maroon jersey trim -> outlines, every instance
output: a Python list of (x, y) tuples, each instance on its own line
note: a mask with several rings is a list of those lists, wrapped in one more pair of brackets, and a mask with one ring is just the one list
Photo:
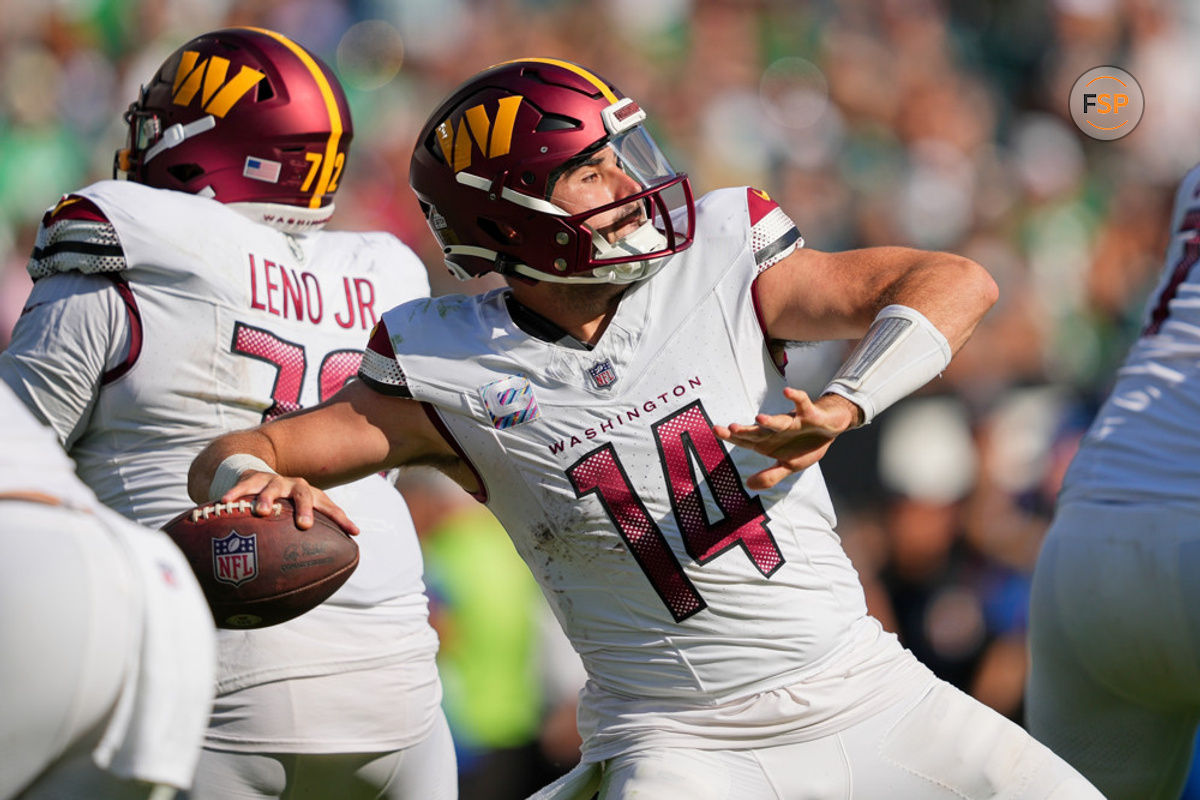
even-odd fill
[(101, 378), (101, 385), (105, 385), (116, 380), (128, 372), (134, 365), (140, 356), (143, 340), (143, 325), (136, 298), (128, 282), (122, 277), (114, 273), (101, 273), (112, 282), (123, 300), (130, 323), (130, 332), (129, 347), (125, 358), (121, 363), (104, 373)]
[(764, 340), (764, 345), (773, 364), (782, 377), (785, 373), (785, 369), (788, 362), (788, 358), (783, 343), (779, 340), (773, 339), (769, 336), (760, 304), (757, 279), (751, 284), (751, 295), (755, 316)]
[(469, 492), (478, 502), (486, 504), (488, 500), (487, 486), (480, 472), (474, 465), (466, 452), (458, 443), (447, 425), (443, 421), (437, 408), (428, 402), (420, 401), (422, 408), (431, 422), (443, 438), (451, 447), (460, 459), (470, 470), (480, 488), (480, 492)]
[(95, 222), (108, 222), (107, 218), (99, 208), (89, 199), (73, 195), (69, 195), (62, 198), (54, 208), (46, 212), (43, 218), (42, 225), (48, 226), (57, 222), (68, 220), (75, 220)]

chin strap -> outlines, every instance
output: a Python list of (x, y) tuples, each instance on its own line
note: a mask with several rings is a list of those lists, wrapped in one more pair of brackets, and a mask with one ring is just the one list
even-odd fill
[(214, 128), (217, 120), (210, 114), (193, 121), (185, 125), (178, 123), (164, 130), (159, 140), (145, 152), (142, 161), (143, 165), (148, 164), (151, 160), (164, 151), (177, 146), (189, 138)]
[[(596, 258), (608, 259), (631, 255), (640, 255), (665, 249), (668, 243), (665, 235), (655, 227), (651, 221), (647, 220), (633, 232), (623, 237), (614, 243), (610, 243), (598, 232), (593, 231), (592, 236)], [(629, 283), (646, 278), (654, 274), (664, 265), (666, 258), (662, 258), (603, 265), (592, 269), (592, 275), (596, 278), (595, 282), (618, 283)]]
[[(658, 258), (601, 265), (592, 269), (590, 274), (556, 275), (510, 259), (506, 268), (493, 267), (502, 275), (512, 273), (543, 282), (571, 284), (632, 283), (649, 277), (657, 272), (667, 261), (667, 256)], [(667, 237), (648, 220), (633, 232), (614, 243), (610, 243), (599, 233), (591, 232), (596, 256), (601, 259), (643, 254), (667, 249)], [(492, 249), (468, 245), (448, 245), (443, 248), (446, 256), (464, 256), (489, 260), (496, 266), (507, 257)], [(473, 277), (446, 258), (446, 267), (459, 279), (465, 280)]]

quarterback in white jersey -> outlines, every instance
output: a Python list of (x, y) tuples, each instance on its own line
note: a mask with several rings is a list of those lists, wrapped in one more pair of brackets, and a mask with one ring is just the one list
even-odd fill
[(1066, 474), (1053, 521), (1037, 563), (1031, 600), (1031, 666), (1027, 695), (1028, 726), (1115, 800), (1154, 800), (1179, 797), (1189, 770), (1200, 716), (1200, 534), (1200, 428), (1200, 280), (1194, 268), (1200, 257), (1200, 168), (1194, 166), (1177, 189), (1163, 273), (1146, 309), (1144, 330), (1118, 371), (1113, 389), (1086, 434)]
[[(485, 295), (413, 301), (387, 312), (368, 343), (358, 381), (310, 414), (221, 437), (200, 455), (189, 478), (194, 496), (235, 476), (231, 494), (257, 493), (260, 505), (281, 496), (340, 513), (319, 489), (364, 471), (404, 463), (435, 463), (492, 509), (535, 575), (589, 675), (578, 710), (583, 764), (539, 795), (550, 798), (688, 797), (703, 800), (807, 798), (1099, 798), (1081, 777), (1019, 727), (935, 677), (867, 614), (862, 587), (835, 533), (832, 505), (816, 462), (836, 435), (937, 375), (994, 300), (995, 286), (979, 266), (954, 256), (896, 249), (829, 255), (806, 249), (792, 221), (764, 192), (746, 187), (717, 190), (694, 202), (686, 177), (673, 171), (642, 125), (646, 112), (587, 69), (562, 61), (531, 59), (497, 65), (463, 84), (430, 118), (414, 152), (410, 179), (453, 272), (470, 275), (498, 269), (510, 286)], [(862, 336), (862, 343), (818, 402), (786, 387), (779, 359), (782, 341)], [(318, 461), (300, 445), (317, 436)]]
[(62, 800), (66, 798), (168, 798), (191, 784), (212, 700), (215, 659), (211, 614), (185, 558), (168, 538), (136, 525), (104, 507), (79, 479), (51, 430), (38, 423), (8, 388), (0, 384), (0, 415), (4, 420), (4, 448), (0, 456), (0, 531), (6, 557), (0, 561), (0, 606), (6, 610), (0, 638), (0, 798)]
[[(185, 489), (188, 466), (203, 444), (223, 431), (245, 428), (329, 398), (356, 374), (362, 342), (387, 307), (429, 294), (428, 274), (414, 253), (390, 234), (321, 231), (332, 204), (304, 207), (269, 192), (332, 193), (337, 176), (319, 184), (315, 164), (325, 157), (342, 166), (350, 132), (345, 100), (328, 70), (292, 41), (266, 30), (232, 29), (197, 37), (168, 59), (129, 117), (136, 128), (155, 118), (161, 142), (191, 125), (200, 133), (129, 167), (140, 181), (103, 181), (72, 193), (46, 214), (29, 267), (35, 285), (8, 349), (0, 358), (0, 377), (58, 433), (86, 482), (106, 505), (150, 527), (159, 526), (192, 504)], [(344, 786), (355, 780), (372, 788), (364, 797), (453, 798), (456, 780), (452, 747), (440, 708), (441, 688), (435, 665), (437, 638), (429, 622), (419, 547), (403, 498), (384, 477), (371, 474), (336, 491), (359, 528), (360, 566), (342, 588), (318, 609), (282, 625), (252, 631), (219, 631), (218, 693), (193, 798), (279, 797), (298, 790), (355, 798)], [(247, 94), (223, 110), (210, 83), (221, 58), (230, 61), (219, 74), (250, 75), (271, 83), (271, 93)], [(160, 177), (150, 169), (163, 163), (208, 165), (211, 173), (191, 178), (214, 191), (164, 188), (183, 168)], [(189, 104), (191, 75), (206, 69), (205, 105)], [(294, 168), (244, 153), (290, 153), (300, 164)], [(214, 111), (225, 111), (218, 123), (170, 123), (172, 114), (211, 119)], [(223, 173), (220, 159), (236, 162), (233, 174)], [(245, 137), (251, 123), (267, 139)]]

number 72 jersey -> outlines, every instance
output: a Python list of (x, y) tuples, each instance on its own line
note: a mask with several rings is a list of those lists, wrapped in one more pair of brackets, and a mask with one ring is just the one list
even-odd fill
[(536, 324), (504, 289), (481, 297), (438, 298), (407, 304), (384, 314), (387, 341), (369, 349), (362, 372), (369, 378), (398, 365), (411, 395), (433, 406), (447, 435), (480, 477), (487, 501), (532, 569), (594, 681), (612, 692), (699, 702), (787, 684), (837, 648), (866, 613), (861, 586), (833, 530), (834, 514), (819, 468), (811, 468), (762, 493), (749, 492), (743, 481), (772, 460), (716, 439), (713, 423), (750, 422), (758, 412), (791, 410), (755, 312), (751, 286), (768, 250), (786, 239), (791, 223), (776, 232), (756, 216), (756, 199), (743, 188), (708, 194), (698, 205), (697, 241), (651, 278), (628, 289), (602, 338), (592, 349)]
[[(185, 487), (189, 464), (202, 447), (222, 432), (245, 428), (331, 396), (357, 371), (365, 339), (385, 308), (428, 293), (428, 275), (417, 256), (391, 234), (318, 231), (292, 236), (255, 221), (212, 199), (125, 182), (101, 181), (70, 195), (46, 215), (29, 268), (36, 282), (0, 375), (54, 427), (76, 461), (79, 474), (107, 506), (154, 528), (192, 504)], [(362, 566), (338, 596), (365, 605), (420, 590), (420, 557), (398, 494), (379, 477), (339, 489), (350, 517), (373, 532), (361, 537)]]

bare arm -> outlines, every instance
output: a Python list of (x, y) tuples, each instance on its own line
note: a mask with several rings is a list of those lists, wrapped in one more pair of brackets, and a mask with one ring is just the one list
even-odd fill
[(241, 452), (261, 459), (278, 474), (250, 470), (243, 473), (237, 484), (219, 499), (225, 503), (244, 497), (256, 497), (256, 513), (267, 513), (276, 499), (289, 497), (296, 505), (296, 519), (301, 528), (310, 527), (313, 507), (327, 513), (348, 530), (356, 530), (354, 525), (320, 488), (342, 484), (394, 466), (422, 462), (438, 463), (456, 457), (416, 401), (382, 395), (356, 380), (322, 404), (269, 422), (254, 429), (226, 434), (214, 440), (195, 458), (189, 473), (188, 492), (197, 503), (209, 501), (209, 488), (218, 467), (226, 457)]
[[(760, 275), (754, 288), (767, 335), (776, 339), (806, 341), (861, 338), (881, 310), (893, 303), (917, 310), (944, 337), (952, 355), (961, 348), (997, 297), (997, 287), (986, 271), (972, 260), (950, 254), (886, 246), (831, 254), (802, 248)], [(842, 395), (828, 393), (813, 401), (805, 392), (789, 388), (784, 393), (795, 405), (790, 414), (758, 415), (752, 425), (713, 426), (718, 437), (777, 459), (774, 465), (748, 478), (750, 488), (766, 488), (821, 459), (837, 435), (863, 421), (863, 410)]]
[(803, 341), (858, 338), (864, 334), (879, 311), (889, 304), (902, 304), (918, 310), (945, 335), (954, 353), (965, 343), (980, 320), (997, 299), (997, 287), (988, 273), (976, 263), (958, 255), (898, 247), (877, 247), (833, 253), (801, 248), (760, 275), (756, 282), (756, 294), (768, 335), (777, 339)]

